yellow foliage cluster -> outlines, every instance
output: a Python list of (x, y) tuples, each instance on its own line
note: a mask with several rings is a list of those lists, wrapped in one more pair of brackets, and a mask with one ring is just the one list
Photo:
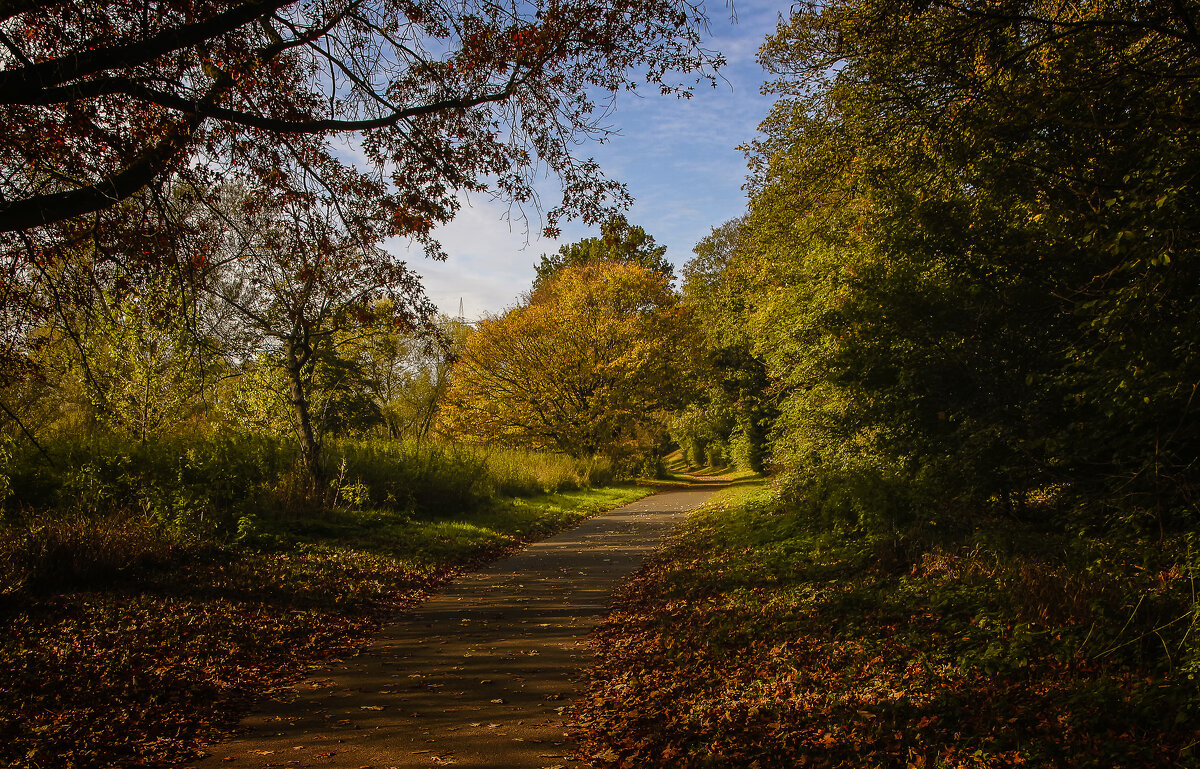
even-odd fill
[(660, 443), (665, 435), (660, 414), (684, 396), (695, 331), (690, 312), (679, 304), (664, 276), (640, 266), (606, 261), (565, 268), (543, 283), (523, 304), (498, 317), (483, 321), (468, 340), (452, 375), (452, 384), (442, 416), (442, 430), (462, 438), (558, 450), (573, 456), (601, 454), (619, 456)]

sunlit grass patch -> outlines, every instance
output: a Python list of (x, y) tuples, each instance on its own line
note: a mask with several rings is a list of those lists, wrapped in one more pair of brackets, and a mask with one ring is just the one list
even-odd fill
[(613, 482), (615, 473), (612, 461), (601, 457), (577, 459), (554, 453), (495, 448), (484, 450), (485, 462), (498, 494), (502, 496), (528, 496), (604, 486)]

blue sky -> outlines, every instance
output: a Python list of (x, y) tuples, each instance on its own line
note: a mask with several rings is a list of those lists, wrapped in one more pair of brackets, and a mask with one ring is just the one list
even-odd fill
[[(692, 247), (718, 225), (745, 212), (746, 201), (742, 188), (747, 173), (745, 158), (737, 147), (753, 138), (772, 101), (759, 93), (765, 75), (755, 60), (756, 51), (788, 6), (778, 2), (736, 0), (737, 23), (731, 22), (729, 9), (719, 1), (709, 3), (711, 34), (708, 47), (721, 51), (729, 60), (717, 89), (701, 86), (689, 101), (647, 93), (643, 96), (621, 94), (608, 123), (620, 133), (605, 143), (580, 147), (580, 155), (596, 157), (609, 177), (625, 182), (636, 200), (627, 217), (668, 248), (667, 257), (679, 267), (692, 257)], [(444, 313), (456, 316), (461, 298), (465, 316), (470, 320), (511, 307), (530, 286), (540, 254), (555, 251), (560, 244), (598, 234), (576, 222), (565, 222), (560, 240), (542, 239), (536, 213), (532, 213), (528, 235), (521, 221), (505, 222), (507, 207), (473, 198), (453, 222), (438, 232), (450, 258), (444, 263), (434, 263), (413, 252), (408, 255), (410, 266), (423, 275), (427, 293)], [(402, 253), (406, 247), (398, 242), (391, 247)]]

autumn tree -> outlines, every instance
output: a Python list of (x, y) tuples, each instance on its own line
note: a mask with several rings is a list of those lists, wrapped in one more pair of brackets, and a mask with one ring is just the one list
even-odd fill
[(574, 457), (602, 453), (617, 457), (660, 449), (665, 412), (685, 399), (692, 331), (690, 318), (661, 274), (637, 265), (603, 261), (565, 268), (539, 287), (526, 302), (501, 316), (482, 321), (467, 341), (454, 371), (443, 424), (450, 432), (486, 440), (561, 451)]
[(563, 245), (553, 254), (543, 254), (535, 268), (534, 290), (564, 268), (604, 262), (614, 262), (638, 265), (662, 275), (667, 281), (674, 279), (674, 267), (665, 257), (666, 247), (658, 245), (653, 237), (640, 226), (630, 224), (624, 216), (618, 216), (604, 223), (599, 237), (589, 237), (577, 242)]
[[(95, 214), (172, 174), (204, 178), (229, 170), (285, 186), (288, 163), (299, 163), (344, 193), (376, 198), (371, 214), (388, 233), (427, 239), (433, 227), (453, 216), (459, 191), (490, 189), (518, 202), (528, 200), (539, 161), (563, 179), (565, 199), (550, 215), (551, 225), (561, 213), (596, 218), (605, 195), (623, 193), (599, 175), (594, 163), (574, 157), (571, 144), (581, 135), (599, 133), (593, 98), (623, 90), (634, 72), (665, 92), (688, 93), (673, 81), (680, 73), (705, 73), (718, 59), (700, 48), (703, 6), (677, 0), (626, 0), (620, 3), (564, 2), (509, 4), (472, 1), (447, 5), (410, 0), (334, 0), (316, 3), (276, 0), (246, 2), (143, 0), (120, 4), (19, 0), (0, 7), (0, 120), (8, 127), (0, 144), (0, 232), (16, 232)], [(342, 161), (333, 141), (353, 135), (365, 162), (355, 168)]]
[(730, 324), (743, 323), (782, 400), (773, 455), (798, 478), (833, 481), (810, 496), (853, 517), (876, 514), (886, 527), (916, 509), (1028, 511), (1032, 501), (1053, 498), (1060, 509), (1086, 508), (1092, 520), (1117, 520), (1162, 531), (1195, 518), (1198, 424), (1192, 417), (1197, 370), (1195, 182), (1200, 136), (1194, 121), (1200, 63), (1193, 10), (1185, 3), (1089, 3), (1081, 7), (1033, 1), (1014, 4), (842, 0), (798, 5), (761, 50), (779, 100), (752, 148), (751, 212), (731, 266), (746, 290)]
[[(239, 182), (285, 195), (319, 188), (365, 245), (396, 235), (413, 240), (433, 257), (445, 256), (431, 233), (451, 219), (467, 193), (491, 195), (521, 207), (540, 203), (534, 187), (548, 173), (561, 181), (561, 198), (546, 214), (550, 232), (564, 216), (598, 222), (629, 201), (623, 186), (605, 178), (594, 161), (575, 155), (581, 140), (605, 134), (598, 117), (612, 96), (643, 81), (655, 90), (687, 96), (694, 83), (711, 77), (721, 59), (701, 47), (704, 7), (689, 0), (624, 0), (616, 4), (577, 0), (506, 4), (475, 0), (447, 5), (416, 0), (198, 0), (136, 0), (120, 3), (80, 3), (63, 0), (19, 0), (0, 4), (0, 231), (0, 309), (8, 331), (38, 325), (26, 316), (49, 298), (73, 300), (47, 284), (53, 273), (44, 269), (81, 244), (91, 244), (101, 273), (105, 262), (175, 267), (185, 277), (206, 236), (187, 230), (172, 189), (202, 200), (222, 183)], [(28, 361), (20, 330), (0, 336), (5, 373), (23, 371)]]
[(361, 348), (364, 339), (398, 330), (408, 332), (428, 329), (434, 310), (422, 292), (418, 277), (400, 260), (339, 226), (344, 221), (336, 211), (299, 196), (271, 199), (239, 188), (228, 188), (225, 210), (211, 224), (221, 235), (202, 288), (229, 317), (224, 334), (228, 348), (240, 358), (264, 357), (282, 373), (304, 465), (315, 487), (321, 482), (321, 430), (313, 423), (312, 402), (323, 378), (339, 367), (358, 377), (360, 373), (341, 351)]

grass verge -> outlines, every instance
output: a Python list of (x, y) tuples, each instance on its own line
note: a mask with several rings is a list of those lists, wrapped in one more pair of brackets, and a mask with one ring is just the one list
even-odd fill
[(681, 451), (676, 450), (664, 457), (661, 477), (639, 479), (638, 484), (664, 489), (683, 488), (699, 482), (719, 481), (740, 483), (758, 479), (761, 475), (749, 470), (741, 470), (731, 465), (718, 467), (710, 466), (696, 466), (688, 463)]
[[(0, 765), (36, 769), (173, 766), (197, 756), (203, 745), (226, 735), (255, 698), (359, 646), (380, 626), (459, 571), (567, 527), (589, 515), (645, 496), (651, 490), (634, 487), (609, 487), (497, 501), (468, 514), (427, 516), (377, 509), (339, 509), (314, 517), (244, 519), (237, 545), (169, 539), (145, 543), (143, 555), (113, 561), (108, 568), (87, 572), (91, 583), (44, 584), (0, 595)], [(96, 518), (53, 522), (53, 540), (67, 546), (87, 533), (71, 528), (97, 526)], [(120, 521), (106, 517), (114, 542), (128, 541)]]
[(1182, 571), (1147, 568), (1113, 542), (1088, 544), (1090, 559), (1076, 559), (1083, 545), (1062, 534), (1017, 532), (996, 521), (963, 539), (878, 540), (853, 532), (816, 532), (783, 507), (765, 485), (744, 484), (721, 495), (691, 517), (668, 547), (627, 585), (593, 641), (598, 657), (585, 676), (585, 692), (573, 713), (574, 735), (595, 766), (748, 767), (1196, 767), (1200, 726), (1193, 674), (1179, 659), (1196, 619), (1188, 605), (1191, 577)]

